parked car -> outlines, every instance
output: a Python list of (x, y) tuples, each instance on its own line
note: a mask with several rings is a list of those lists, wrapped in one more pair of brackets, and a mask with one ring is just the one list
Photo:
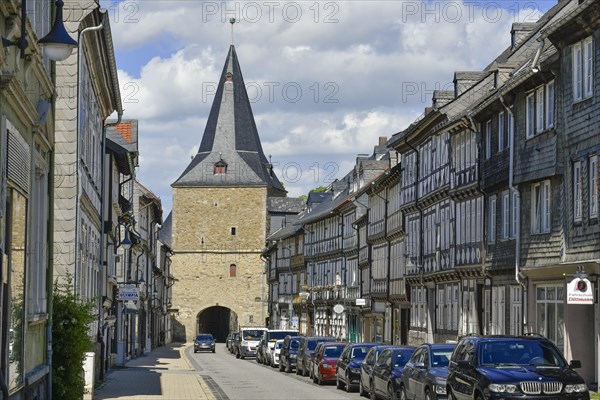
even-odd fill
[(308, 375), (310, 379), (310, 380), (314, 380), (314, 362), (316, 355), (320, 350), (322, 346), (330, 342), (321, 342), (317, 343), (313, 352), (309, 355), (308, 362)]
[(338, 361), (336, 373), (336, 385), (338, 389), (345, 388), (346, 392), (351, 392), (354, 388), (358, 387), (358, 383), (360, 378), (360, 367), (364, 359), (370, 348), (377, 345), (374, 343), (362, 343), (360, 344), (349, 344), (344, 350)]
[(313, 376), (313, 382), (317, 383), (320, 385), (327, 381), (336, 381), (336, 372), (338, 360), (345, 348), (348, 344), (344, 342), (332, 342), (328, 343), (323, 343), (318, 352), (314, 352), (314, 359), (313, 363), (314, 367)]
[(272, 364), (270, 359), (271, 355), (271, 350), (273, 349), (274, 345), (277, 340), (283, 340), (287, 335), (293, 336), (297, 336), (299, 331), (293, 330), (276, 330), (270, 329), (265, 331), (257, 349), (257, 362), (268, 365)]
[(401, 379), (403, 369), (415, 351), (415, 347), (394, 346), (385, 350), (381, 353), (374, 366), (371, 374), (370, 393), (376, 397), (391, 400), (397, 400), (400, 396)]
[(446, 382), (448, 375), (448, 366), (451, 356), (456, 344), (423, 344), (416, 349), (411, 358), (404, 368), (402, 374), (400, 389), (401, 399), (423, 400), (446, 399)]
[(261, 339), (266, 328), (258, 327), (240, 327), (239, 332), (239, 338), (236, 342), (236, 358), (244, 359), (246, 357), (252, 357), (256, 356), (256, 352), (258, 344)]
[(558, 348), (548, 339), (540, 335), (518, 336), (476, 336), (464, 336), (459, 342), (452, 356), (448, 370), (447, 390), (449, 399), (455, 400), (514, 399), (567, 399), (589, 400), (590, 395), (584, 380), (574, 369), (581, 367), (581, 362), (577, 360), (567, 363)]
[(300, 343), (297, 358), (297, 363), (296, 374), (304, 376), (310, 376), (310, 365), (311, 357), (318, 343), (325, 342), (333, 342), (337, 340), (336, 338), (332, 337), (320, 337), (313, 336), (309, 337), (303, 337)]
[(277, 340), (275, 343), (274, 347), (270, 350), (271, 354), (270, 359), (271, 361), (270, 366), (274, 368), (278, 367), (279, 365), (279, 361), (281, 349), (283, 345), (283, 340)]
[(239, 336), (239, 332), (236, 331), (231, 333), (231, 338), (229, 342), (227, 347), (230, 353), (231, 353), (235, 354), (236, 344), (237, 339), (238, 341)]
[(210, 334), (203, 333), (197, 335), (194, 344), (194, 353), (196, 353), (203, 350), (207, 351), (211, 351), (215, 354), (215, 341), (214, 337)]
[(360, 396), (370, 396), (370, 376), (375, 363), (382, 351), (392, 346), (390, 345), (378, 345), (370, 348), (365, 358), (361, 364), (360, 370), (359, 385), (359, 392)]
[(296, 368), (297, 359), (297, 355), (300, 339), (301, 341), (302, 336), (289, 336), (289, 335), (285, 337), (280, 353), (279, 367), (279, 371), (284, 371), (288, 373), (292, 372), (293, 369)]

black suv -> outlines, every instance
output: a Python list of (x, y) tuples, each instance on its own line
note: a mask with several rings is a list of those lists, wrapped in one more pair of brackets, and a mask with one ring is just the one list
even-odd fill
[(280, 353), (279, 366), (279, 371), (284, 371), (288, 373), (292, 372), (293, 369), (296, 368), (297, 359), (297, 355), (299, 347), (300, 341), (302, 338), (302, 336), (291, 336), (287, 335), (284, 339)]
[(525, 336), (485, 336), (471, 335), (461, 338), (451, 358), (448, 371), (447, 388), (448, 397), (452, 400), (470, 400), (499, 399), (508, 400), (525, 399), (589, 400), (590, 396), (584, 379), (572, 369), (581, 367), (581, 362), (576, 360), (567, 363), (558, 348), (549, 340), (543, 336), (534, 334)]

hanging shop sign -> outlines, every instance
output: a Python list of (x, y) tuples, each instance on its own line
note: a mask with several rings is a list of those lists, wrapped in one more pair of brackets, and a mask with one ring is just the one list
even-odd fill
[(567, 284), (567, 304), (587, 304), (591, 305), (594, 303), (594, 299), (592, 283), (586, 278), (576, 278)]
[(135, 285), (131, 284), (127, 284), (127, 285), (122, 286), (119, 288), (118, 299), (123, 301), (130, 300), (136, 301), (139, 300), (139, 290)]

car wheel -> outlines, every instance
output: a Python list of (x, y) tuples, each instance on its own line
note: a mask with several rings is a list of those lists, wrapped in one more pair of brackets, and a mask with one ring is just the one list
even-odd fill
[(398, 400), (398, 397), (396, 392), (394, 391), (392, 383), (390, 383), (392, 382), (388, 383), (388, 395), (389, 400)]
[(279, 367), (279, 371), (282, 372), (284, 371), (283, 366), (283, 364), (281, 360), (280, 359)]
[(365, 389), (362, 381), (362, 377), (360, 377), (359, 382), (359, 396), (367, 397), (368, 393)]
[(370, 400), (377, 400), (378, 398), (376, 393), (375, 390), (373, 381), (371, 381), (370, 386)]
[(317, 373), (316, 378), (318, 386), (319, 385), (323, 385), (323, 382), (320, 376), (320, 373)]
[[(452, 392), (451, 388), (449, 387), (448, 386), (447, 391), (448, 399), (451, 400), (456, 400), (456, 398)], [(479, 400), (479, 398), (477, 399)]]
[(479, 393), (478, 392), (476, 399), (477, 400), (484, 400), (483, 396)]
[(240, 359), (240, 353), (238, 352), (236, 352), (236, 358), (239, 359)]
[(347, 372), (345, 375), (345, 390), (348, 394), (349, 393), (352, 391), (351, 388), (349, 373)]
[(338, 390), (342, 390), (344, 388), (344, 384), (340, 381), (339, 376), (336, 376), (336, 387)]
[(407, 400), (407, 397), (406, 392), (404, 387), (401, 387), (400, 390), (400, 400)]
[(301, 371), (298, 365), (296, 368), (295, 374), (296, 372), (296, 375), (301, 375)]
[(212, 353), (215, 353), (216, 350), (214, 349), (213, 348)]
[(432, 396), (430, 391), (428, 390), (430, 389), (426, 389), (425, 394), (425, 400), (432, 400)]

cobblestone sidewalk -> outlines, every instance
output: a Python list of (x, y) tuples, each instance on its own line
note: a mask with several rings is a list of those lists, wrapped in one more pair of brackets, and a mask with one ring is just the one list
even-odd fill
[(124, 367), (115, 369), (107, 374), (104, 382), (97, 386), (94, 395), (94, 400), (124, 399), (147, 400), (163, 399), (168, 400), (214, 400), (215, 397), (205, 381), (188, 361), (184, 352), (188, 344), (175, 343), (156, 349), (147, 355), (128, 361)]

